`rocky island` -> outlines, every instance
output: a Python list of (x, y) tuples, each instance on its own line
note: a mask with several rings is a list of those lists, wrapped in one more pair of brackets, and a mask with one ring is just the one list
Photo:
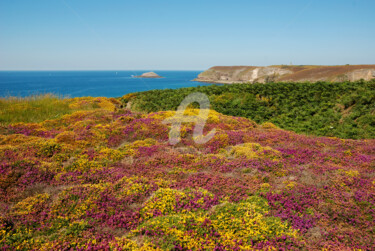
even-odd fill
[(336, 82), (351, 81), (356, 81), (361, 79), (370, 80), (375, 78), (375, 65), (350, 65), (332, 66), (310, 65), (274, 65), (272, 66), (265, 66), (261, 67), (257, 66), (215, 66), (201, 73), (194, 81), (216, 83), (225, 83), (229, 84), (234, 83), (248, 83), (291, 82), (302, 82), (307, 81), (311, 82), (324, 81)]
[(138, 76), (134, 76), (134, 77), (139, 78), (164, 78), (160, 76), (154, 72), (145, 72), (147, 73), (143, 73), (143, 74)]

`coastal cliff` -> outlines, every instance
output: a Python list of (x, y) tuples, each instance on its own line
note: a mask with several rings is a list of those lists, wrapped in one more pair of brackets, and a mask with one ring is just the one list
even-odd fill
[(257, 82), (261, 83), (278, 82), (298, 82), (311, 81), (309, 82), (326, 81), (338, 82), (345, 81), (356, 81), (361, 79), (370, 80), (375, 78), (375, 65), (353, 65), (331, 66), (299, 65), (301, 66), (287, 65), (277, 65), (273, 66), (260, 67), (254, 66), (215, 66), (199, 74), (195, 81), (217, 83), (225, 83), (229, 84), (234, 83), (253, 83)]

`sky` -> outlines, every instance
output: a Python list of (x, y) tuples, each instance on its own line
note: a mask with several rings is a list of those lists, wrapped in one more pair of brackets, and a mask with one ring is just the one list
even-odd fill
[(250, 0), (187, 0), (148, 0), (0, 0), (0, 70), (192, 70), (204, 70), (215, 65), (252, 65), (259, 66), (285, 64), (308, 65), (375, 64), (375, 0), (258, 0), (254, 1)]

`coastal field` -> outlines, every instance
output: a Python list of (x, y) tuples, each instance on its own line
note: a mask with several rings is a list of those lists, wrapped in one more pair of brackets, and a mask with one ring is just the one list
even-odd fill
[(344, 0), (336, 1), (235, 1), (182, 1), (64, 0), (56, 1), (34, 0), (0, 1), (0, 251), (16, 250), (27, 251), (251, 251), (255, 250), (274, 251), (298, 250), (307, 251), (375, 251), (375, 14), (375, 1)]
[(332, 136), (341, 138), (360, 139), (375, 139), (375, 80), (370, 81), (342, 82), (341, 83), (323, 82), (312, 83), (308, 82), (298, 83), (291, 82), (269, 83), (217, 85), (204, 86), (188, 88), (160, 90), (155, 90), (128, 95), (121, 100), (125, 103), (131, 105), (132, 109), (145, 112), (153, 112), (167, 110), (175, 110), (186, 96), (194, 92), (201, 92), (208, 95), (212, 109), (226, 115), (246, 117), (258, 123), (271, 122), (284, 129), (305, 134), (321, 136)]
[[(373, 116), (373, 82), (358, 82), (335, 87), (331, 92), (328, 84), (304, 87), (297, 85), (294, 91), (286, 84), (284, 92), (270, 92), (283, 89), (276, 84), (271, 85), (215, 86), (130, 94), (118, 99), (89, 97), (66, 99), (53, 96), (0, 100), (0, 249), (7, 250), (253, 250), (371, 250), (375, 248), (375, 148)], [(204, 144), (196, 144), (191, 136), (195, 124), (185, 123), (182, 128), (182, 142), (173, 146), (168, 143), (169, 126), (162, 123), (164, 119), (172, 116), (182, 96), (195, 90), (208, 93), (212, 106), (205, 128), (205, 133), (216, 127), (215, 137)], [(308, 119), (315, 112), (323, 121), (342, 123), (345, 127), (333, 131), (334, 135), (348, 138), (309, 136), (286, 130), (298, 124), (301, 116), (311, 123), (311, 131), (305, 123), (294, 131), (316, 134), (327, 134), (324, 130), (320, 132), (318, 124)], [(318, 90), (308, 104), (303, 93)], [(185, 115), (195, 115), (199, 112), (192, 106)], [(297, 122), (290, 122), (293, 112), (298, 113)], [(357, 122), (356, 130), (351, 128), (351, 120)], [(296, 110), (310, 105), (310, 111)], [(339, 112), (343, 117), (334, 117)]]

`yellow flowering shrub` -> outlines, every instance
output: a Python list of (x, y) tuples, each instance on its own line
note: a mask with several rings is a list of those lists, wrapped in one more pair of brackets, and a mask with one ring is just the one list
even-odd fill
[(79, 219), (81, 217), (86, 214), (87, 211), (95, 207), (93, 202), (99, 199), (101, 195), (101, 192), (110, 187), (112, 183), (101, 183), (99, 184), (87, 184), (70, 187), (65, 189), (59, 193), (57, 198), (52, 205), (51, 211), (52, 215), (56, 215), (57, 216), (61, 215), (65, 215), (65, 217), (61, 217), (61, 224), (64, 225), (66, 221), (71, 222), (71, 220)]
[(261, 123), (261, 128), (266, 129), (278, 129), (278, 127), (272, 123), (270, 122), (266, 122), (262, 124)]
[(80, 110), (71, 114), (67, 114), (62, 116), (58, 121), (64, 122), (64, 124), (69, 124), (74, 121), (82, 120), (88, 117), (96, 115), (102, 114), (103, 112), (99, 110)]
[[(91, 97), (76, 97), (78, 98), (74, 98), (70, 99), (70, 101), (69, 108), (74, 109), (83, 109), (96, 108), (100, 108), (111, 111), (115, 111), (116, 106), (114, 101), (108, 98), (102, 97), (95, 98)], [(118, 102), (115, 103), (118, 104)]]
[[(188, 116), (192, 116), (198, 120), (199, 119), (204, 119), (202, 112), (207, 110), (201, 109), (197, 109), (189, 108), (191, 109), (186, 109), (183, 114), (184, 115)], [(219, 117), (220, 115), (219, 113), (213, 110), (208, 110), (208, 112), (207, 123), (219, 123), (220, 121)]]
[(244, 143), (244, 144), (233, 146), (229, 151), (229, 155), (233, 155), (236, 157), (245, 157), (249, 159), (264, 158), (268, 158), (274, 160), (276, 160), (280, 158), (281, 154), (279, 151), (275, 150), (268, 146), (264, 147), (257, 143)]
[(156, 140), (151, 138), (148, 138), (144, 140), (138, 140), (131, 143), (131, 145), (133, 148), (140, 147), (147, 147), (157, 144), (157, 141)]
[(53, 139), (49, 139), (51, 140), (43, 140), (39, 141), (36, 145), (38, 148), (39, 149), (37, 153), (39, 156), (50, 157), (51, 157), (56, 153), (60, 152), (62, 148), (60, 144)]
[(109, 243), (109, 247), (114, 251), (128, 251), (139, 250), (139, 248), (136, 242), (125, 237), (120, 237), (122, 238), (117, 237), (114, 239), (116, 240)]
[(296, 182), (292, 181), (285, 181), (282, 183), (284, 183), (286, 188), (290, 190), (291, 189), (292, 189), (298, 184)]
[(201, 205), (203, 206), (205, 202), (204, 197), (213, 199), (214, 195), (204, 189), (200, 188), (196, 190), (188, 190), (182, 191), (169, 188), (161, 188), (155, 192), (153, 196), (146, 201), (143, 207), (140, 212), (143, 218), (145, 219), (153, 217), (153, 216), (162, 214), (163, 215), (179, 212), (186, 212), (189, 210), (186, 208), (177, 208), (177, 200), (183, 203), (189, 204), (189, 201), (193, 201), (198, 192), (200, 198), (194, 202), (197, 205)]
[(151, 138), (148, 138), (144, 140), (138, 140), (128, 144), (122, 146), (117, 149), (125, 154), (123, 155), (126, 155), (135, 156), (138, 152), (137, 148), (138, 149), (140, 147), (149, 147), (157, 144), (158, 142), (155, 140)]
[(115, 122), (119, 124), (120, 124), (120, 121), (127, 123), (128, 123), (134, 120), (134, 117), (130, 116), (122, 116), (117, 119), (119, 120)]
[(39, 137), (32, 136), (28, 136), (21, 134), (12, 134), (8, 135), (0, 135), (0, 145), (5, 145), (9, 144), (14, 146), (15, 145), (34, 142), (40, 139), (39, 138)]
[(116, 106), (110, 99), (101, 97), (99, 98), (94, 99), (94, 102), (98, 102), (99, 107), (109, 111), (114, 111), (116, 108)]
[[(6, 231), (4, 228), (3, 230), (0, 226), (0, 243), (5, 242), (12, 243), (12, 246), (13, 244), (15, 250), (31, 250), (36, 248), (34, 247), (36, 247), (40, 246), (41, 242), (39, 239), (33, 238), (32, 229), (28, 228), (18, 228), (13, 231)], [(4, 250), (8, 250), (6, 249), (4, 248)]]
[(168, 180), (160, 178), (158, 178), (154, 180), (156, 185), (160, 188), (167, 188), (172, 184), (172, 180)]
[(71, 131), (65, 131), (60, 133), (55, 137), (55, 138), (58, 143), (64, 143), (74, 145), (75, 143), (75, 133)]
[(73, 164), (70, 165), (65, 167), (65, 170), (68, 171), (73, 171), (90, 172), (94, 172), (102, 168), (104, 165), (103, 163), (95, 160), (89, 160), (86, 156), (82, 156), (76, 160)]
[(151, 241), (159, 246), (164, 250), (173, 250), (176, 243), (184, 246), (189, 250), (213, 250), (215, 246), (215, 242), (202, 236), (194, 229), (190, 229), (186, 224), (190, 222), (200, 224), (203, 222), (204, 218), (201, 212), (187, 212), (183, 214), (177, 214), (158, 217), (151, 218), (137, 229), (138, 230), (133, 231), (133, 235), (138, 235), (144, 230), (162, 232), (164, 237), (160, 240), (150, 238)]
[(115, 149), (113, 149), (105, 147), (106, 148), (102, 148), (99, 152), (99, 159), (109, 159), (115, 161), (121, 160), (125, 155), (125, 153), (119, 150)]
[(342, 169), (338, 169), (338, 173), (342, 174), (348, 177), (357, 177), (359, 176), (359, 172), (356, 170), (349, 170), (347, 171)]
[(89, 106), (90, 106), (89, 98), (85, 97), (78, 97), (70, 99), (71, 103), (69, 104), (69, 108), (74, 109), (83, 109), (88, 107)]
[[(253, 196), (248, 199), (239, 203), (230, 203), (226, 202), (215, 207), (210, 211), (200, 211), (180, 213), (173, 213), (163, 216), (154, 217), (144, 222), (140, 227), (133, 231), (132, 236), (136, 236), (140, 234), (154, 232), (161, 234), (162, 239), (154, 239), (152, 234), (149, 239), (165, 250), (170, 250), (177, 244), (191, 250), (213, 250), (218, 244), (225, 247), (229, 250), (234, 247), (238, 247), (242, 250), (252, 250), (251, 245), (253, 241), (261, 241), (283, 236), (288, 236), (293, 238), (297, 237), (298, 231), (290, 227), (287, 222), (283, 222), (280, 218), (267, 216), (269, 210), (267, 200), (257, 196)], [(210, 238), (205, 237), (210, 234)], [(212, 233), (218, 233), (213, 236)]]
[(94, 126), (98, 123), (95, 120), (91, 119), (84, 119), (86, 120), (82, 120), (78, 121), (71, 125), (69, 125), (69, 128), (73, 128), (76, 132), (77, 131), (84, 129), (88, 126)]
[(136, 251), (162, 251), (162, 249), (161, 249), (152, 243), (148, 241), (145, 241), (142, 246), (142, 248), (141, 246), (138, 250), (137, 248)]
[(39, 206), (47, 201), (50, 197), (50, 195), (46, 193), (42, 193), (44, 194), (38, 194), (34, 196), (30, 196), (14, 205), (14, 207), (12, 209), (13, 214), (16, 215), (25, 215), (34, 212), (34, 211), (38, 205)]
[(268, 183), (262, 183), (260, 187), (262, 190), (267, 190), (268, 191), (271, 187), (272, 186)]
[(150, 218), (154, 216), (154, 211), (156, 210), (163, 214), (164, 214), (176, 211), (175, 210), (176, 197), (179, 196), (184, 196), (184, 193), (181, 191), (168, 188), (162, 188), (158, 190), (157, 190), (153, 196), (147, 201), (146, 202), (141, 212), (144, 218)]
[(233, 245), (232, 240), (242, 240), (246, 243), (250, 240), (265, 240), (274, 237), (287, 236), (296, 237), (298, 231), (293, 229), (286, 222), (282, 222), (280, 218), (265, 216), (268, 212), (268, 205), (266, 200), (256, 196), (254, 196), (243, 202), (237, 203), (225, 203), (216, 208), (214, 213), (210, 218), (213, 225), (218, 231), (222, 237), (221, 241), (228, 245)]
[(115, 185), (115, 189), (118, 190), (117, 195), (121, 197), (126, 196), (137, 194), (142, 194), (149, 190), (151, 186), (148, 179), (144, 177), (140, 177), (135, 176), (131, 177), (124, 177), (118, 181)]
[(189, 169), (180, 167), (173, 167), (172, 169), (168, 171), (168, 174), (174, 174), (189, 173), (194, 173), (197, 171), (193, 169)]
[(345, 152), (344, 150), (344, 155), (349, 156), (349, 157), (353, 155), (352, 154), (351, 150), (346, 150)]
[(159, 120), (163, 120), (167, 118), (171, 117), (175, 115), (175, 112), (173, 111), (162, 111), (160, 112), (152, 113), (148, 116), (151, 118)]
[(95, 142), (100, 142), (105, 140), (106, 138), (106, 134), (109, 128), (110, 128), (110, 124), (105, 125), (99, 124), (96, 125), (89, 131), (94, 135), (92, 136)]

